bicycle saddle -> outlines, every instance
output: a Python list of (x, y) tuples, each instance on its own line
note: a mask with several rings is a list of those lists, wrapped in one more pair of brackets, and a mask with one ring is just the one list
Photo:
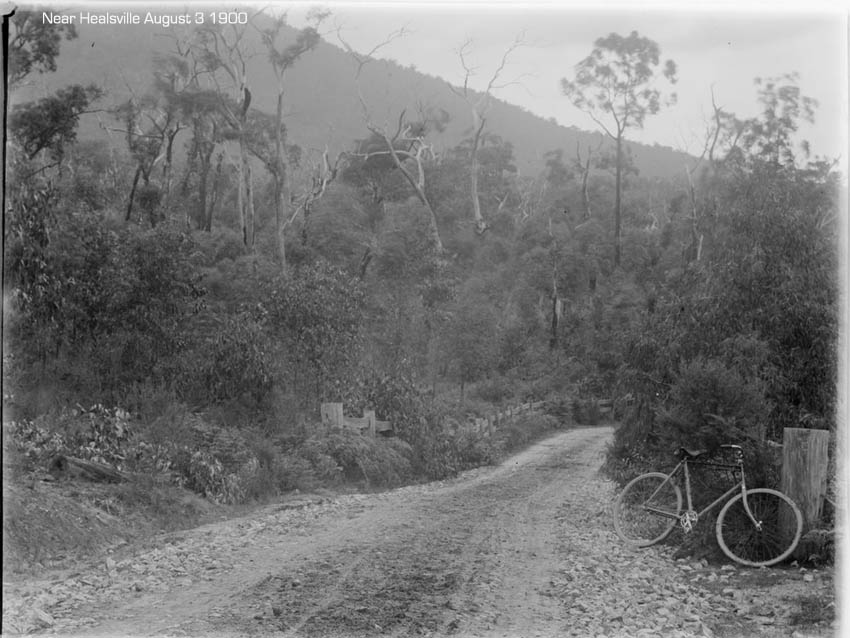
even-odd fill
[(692, 449), (683, 447), (679, 447), (676, 454), (681, 458), (695, 459), (703, 455), (716, 452), (720, 450), (728, 449), (736, 451), (740, 454), (742, 450), (740, 446), (736, 444), (722, 444), (718, 448), (713, 450), (707, 449)]
[(677, 455), (682, 458), (686, 458), (693, 459), (707, 453), (710, 450), (704, 449), (689, 449), (684, 447), (680, 447), (677, 452)]

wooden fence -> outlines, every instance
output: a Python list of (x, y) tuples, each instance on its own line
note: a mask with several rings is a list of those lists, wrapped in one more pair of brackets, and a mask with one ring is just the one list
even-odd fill
[(373, 437), (380, 433), (392, 433), (393, 429), (392, 424), (387, 421), (380, 421), (376, 419), (375, 412), (371, 410), (364, 411), (363, 417), (345, 417), (343, 413), (343, 403), (321, 403), (321, 418), (323, 425), (330, 427), (335, 427), (354, 430), (367, 433)]
[(504, 410), (494, 414), (489, 414), (483, 417), (469, 417), (464, 425), (466, 429), (480, 435), (487, 437), (492, 436), (494, 428), (497, 428), (507, 421), (517, 416), (540, 409), (544, 406), (545, 402), (540, 401), (536, 402), (529, 402), (509, 407)]
[[(393, 425), (388, 421), (381, 421), (376, 419), (375, 412), (371, 410), (365, 410), (362, 417), (348, 417), (344, 416), (342, 403), (321, 403), (321, 422), (327, 427), (353, 430), (373, 436), (380, 434), (392, 434), (394, 430)], [(525, 403), (509, 407), (504, 410), (494, 414), (489, 414), (484, 417), (469, 417), (465, 423), (457, 424), (456, 427), (466, 429), (487, 437), (491, 436), (495, 427), (499, 427), (506, 421), (522, 414), (540, 409), (544, 405), (543, 401)]]

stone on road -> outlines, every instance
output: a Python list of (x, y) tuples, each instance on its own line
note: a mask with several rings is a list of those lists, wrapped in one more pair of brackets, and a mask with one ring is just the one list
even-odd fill
[(669, 549), (634, 550), (624, 546), (613, 533), (609, 514), (615, 486), (597, 473), (612, 431), (610, 427), (569, 429), (543, 441), (498, 465), (470, 471), (453, 480), (408, 487), (382, 493), (303, 501), (303, 506), (275, 505), (244, 518), (222, 522), (163, 537), (154, 548), (101, 565), (67, 580), (15, 592), (4, 606), (4, 630), (14, 611), (28, 610), (29, 628), (61, 635), (112, 636), (467, 636), (471, 637), (626, 636), (711, 636), (717, 618), (735, 613), (743, 602), (700, 586), (729, 576), (721, 571), (671, 560)]

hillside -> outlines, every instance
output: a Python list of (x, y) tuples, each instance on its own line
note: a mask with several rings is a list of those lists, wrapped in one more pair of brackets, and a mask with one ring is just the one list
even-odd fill
[[(57, 72), (36, 77), (12, 99), (16, 101), (26, 100), (71, 83), (95, 83), (106, 89), (105, 105), (118, 104), (131, 95), (144, 93), (152, 78), (151, 70), (154, 54), (171, 49), (176, 30), (123, 24), (119, 27), (79, 26), (79, 39), (62, 43)], [(354, 83), (354, 63), (346, 52), (328, 42), (323, 42), (290, 70), (287, 108), (290, 139), (305, 148), (322, 148), (326, 145), (338, 150), (363, 137), (365, 129)], [(395, 121), (402, 109), (415, 109), (418, 104), (444, 109), (452, 116), (447, 128), (436, 140), (437, 147), (450, 148), (468, 135), (470, 116), (463, 102), (453, 94), (447, 82), (389, 61), (380, 61), (365, 67), (362, 77), (363, 90), (376, 122)], [(520, 107), (496, 100), (490, 112), (488, 130), (513, 143), (518, 167), (524, 173), (537, 173), (543, 166), (542, 156), (548, 151), (561, 148), (569, 158), (574, 155), (577, 142), (583, 146), (599, 144), (600, 134), (562, 126), (533, 114)], [(680, 171), (686, 155), (666, 147), (632, 144), (631, 149), (642, 177), (668, 177)], [(248, 66), (254, 108), (271, 113), (275, 105), (274, 78), (255, 34), (251, 32), (255, 54)], [(82, 125), (80, 138), (102, 135), (99, 119), (91, 115)]]

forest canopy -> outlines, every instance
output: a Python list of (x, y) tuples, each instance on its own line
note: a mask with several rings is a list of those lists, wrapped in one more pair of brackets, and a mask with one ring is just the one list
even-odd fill
[[(632, 125), (662, 108), (657, 91), (630, 87), (641, 100), (634, 112), (618, 114), (591, 92), (610, 77), (594, 55), (574, 81), (564, 80), (564, 98), (614, 116), (616, 147), (540, 148), (546, 166), (534, 176), (518, 170), (513, 141), (484, 126), (441, 153), (432, 142), (449, 116), (440, 106), (413, 102), (384, 126), (377, 125), (364, 98), (362, 134), (340, 153), (295, 145), (286, 107), (288, 73), (319, 46), (322, 14), (300, 32), (256, 15), (264, 55), (276, 79), (276, 111), (259, 111), (252, 98), (247, 25), (205, 26), (176, 39), (152, 64), (150, 85), (135, 87), (132, 99), (115, 100), (106, 87), (73, 85), (15, 106), (9, 114), (5, 247), (4, 420), (57, 423), (68, 406), (102, 405), (137, 419), (149, 440), (179, 447), (185, 423), (203, 421), (220, 436), (263, 436), (285, 467), (305, 464), (321, 476), (334, 453), (311, 438), (320, 402), (340, 401), (350, 410), (371, 409), (394, 423), (401, 447), (386, 454), (406, 456), (420, 476), (441, 477), (487, 459), (479, 442), (456, 438), (449, 424), (514, 401), (539, 400), (569, 404), (577, 420), (597, 419), (587, 407), (613, 399), (621, 425), (609, 453), (610, 471), (621, 476), (651, 465), (677, 444), (713, 446), (732, 439), (759, 454), (789, 426), (835, 429), (838, 321), (838, 175), (830, 159), (812, 158), (795, 141), (799, 123), (815, 118), (816, 103), (801, 93), (794, 75), (756, 80), (753, 95), (759, 114), (746, 120), (716, 107), (703, 152), (666, 179), (643, 177), (621, 144)], [(12, 18), (10, 85), (54, 67), (62, 38), (76, 38), (75, 30), (39, 30), (25, 10)], [(660, 63), (658, 47), (649, 37), (611, 35), (596, 44), (645, 70)], [(95, 112), (111, 133), (107, 141), (78, 137), (80, 117)], [(671, 80), (677, 69), (671, 60), (659, 72)], [(171, 440), (155, 428), (171, 422)]]

